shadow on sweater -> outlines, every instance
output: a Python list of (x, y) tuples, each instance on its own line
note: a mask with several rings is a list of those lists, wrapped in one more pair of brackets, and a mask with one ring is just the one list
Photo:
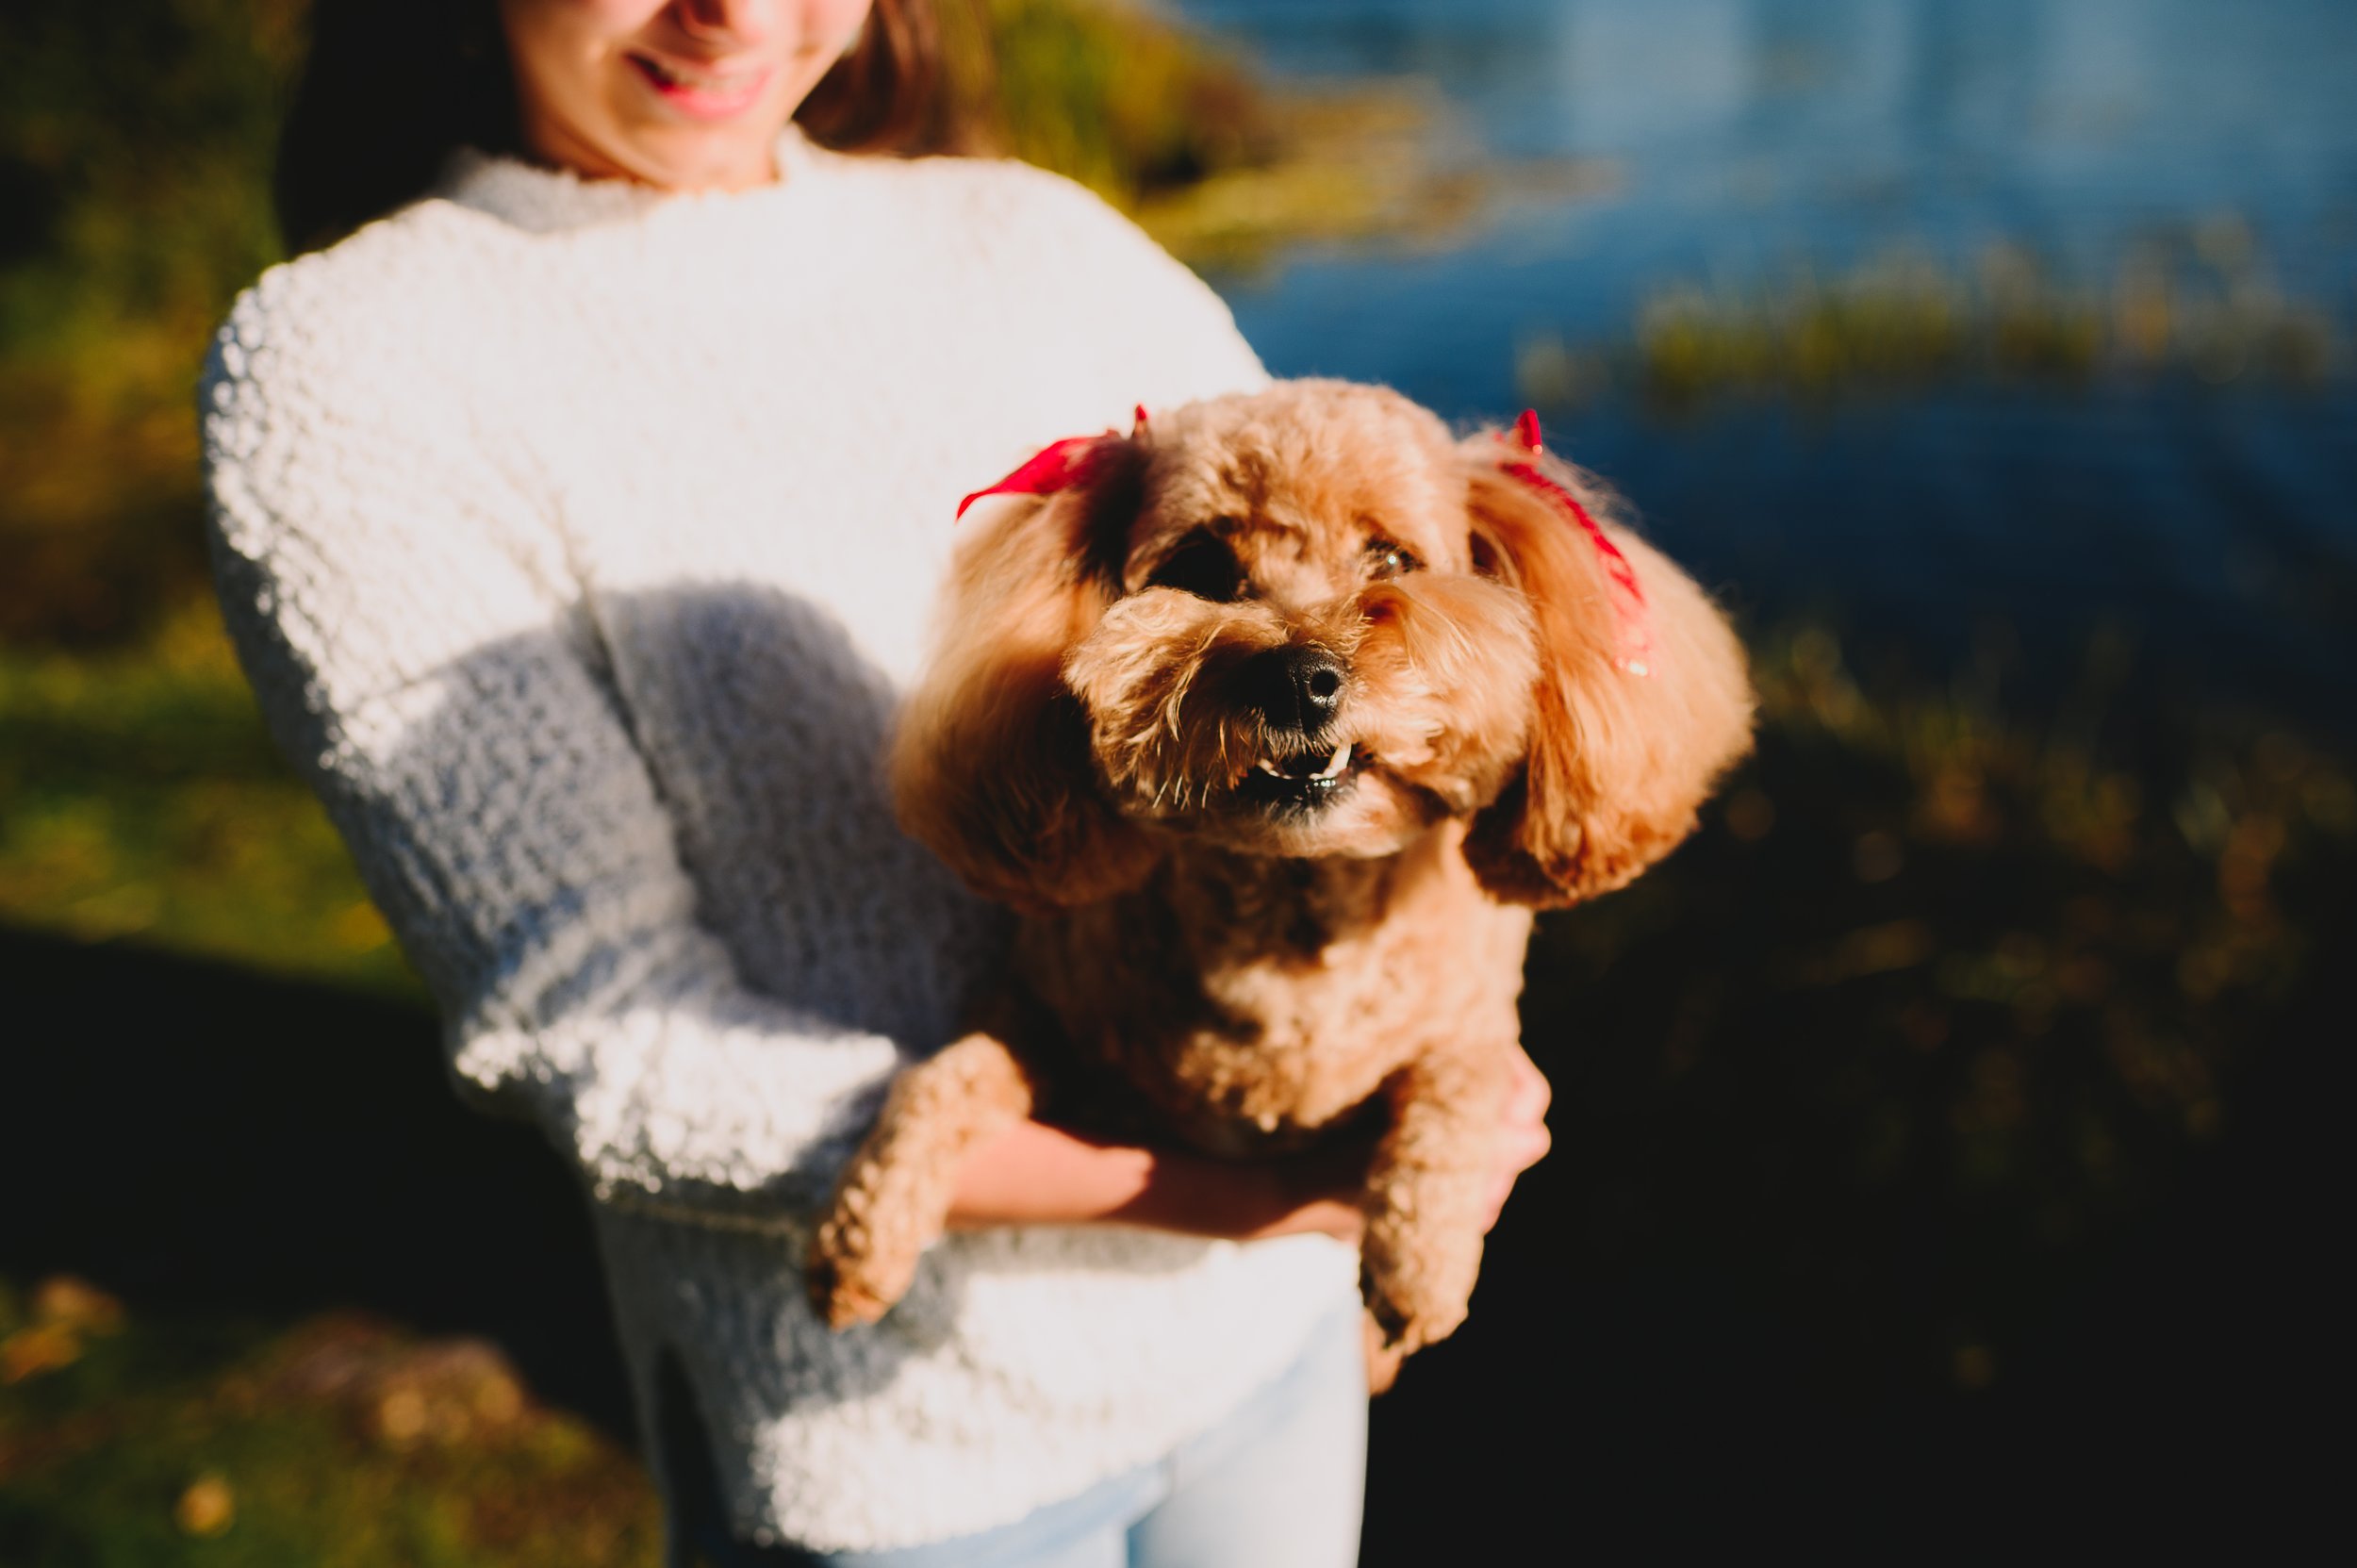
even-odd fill
[[(403, 917), (404, 901), (437, 897), (446, 869), (470, 877), (486, 943), (416, 955), (439, 993), (496, 994), (508, 1008), (538, 1015), (660, 1010), (683, 1030), (708, 1039), (773, 1022), (766, 1003), (783, 1002), (814, 1035), (881, 1035), (919, 1052), (948, 1043), (964, 1011), (964, 991), (997, 975), (1009, 923), (897, 827), (882, 761), (898, 701), (893, 681), (856, 645), (833, 612), (778, 586), (688, 582), (658, 589), (595, 594), (587, 617), (482, 645), (429, 682), (443, 701), (412, 718), (382, 771), (393, 789), (463, 817), (486, 810), (536, 828), (517, 846), (467, 834), (437, 859), (381, 842), (371, 882), (397, 929), (432, 920)], [(872, 1123), (883, 1085), (877, 1081), (832, 1104), (826, 1126), (757, 1190), (741, 1191), (666, 1168), (650, 1201), (623, 1175), (616, 1210), (704, 1211), (743, 1219), (758, 1232), (668, 1251), (683, 1271), (722, 1267), (750, 1294), (790, 1279), (798, 1247), (781, 1222), (822, 1210), (837, 1171)], [(670, 819), (671, 846), (695, 890), (697, 920), (726, 946), (737, 983), (669, 986), (633, 968), (662, 947), (659, 923), (604, 944), (538, 997), (511, 982), (585, 926), (615, 935), (602, 915), (643, 902), (643, 817), (623, 816), (598, 782), (617, 757), (644, 767)], [(955, 1332), (969, 1279), (1070, 1267), (1069, 1248), (989, 1245), (946, 1249), (929, 1257), (888, 1322), (818, 1349), (832, 1367), (824, 1390), (762, 1388), (764, 1407), (863, 1396), (891, 1382), (907, 1358), (938, 1350)], [(663, 1110), (666, 1084), (644, 1084), (647, 1102), (629, 1121), (586, 1129), (585, 1152), (602, 1175), (633, 1165), (638, 1123), (659, 1131), (729, 1086), (709, 1075), (671, 1088), (683, 1103)], [(671, 1323), (674, 1279), (641, 1266), (617, 1287), (619, 1323)], [(1120, 1249), (1130, 1273), (1195, 1264), (1203, 1244), (1172, 1238), (1129, 1238)], [(619, 734), (579, 700), (573, 674), (593, 670), (635, 752), (617, 752)], [(787, 1311), (784, 1331), (823, 1342), (826, 1332), (792, 1306), (756, 1294), (751, 1312)], [(323, 734), (295, 736), (297, 756), (326, 750)], [(706, 1389), (762, 1372), (706, 1372)], [(545, 857), (559, 855), (567, 887), (555, 890)], [(511, 1107), (528, 1117), (549, 1114), (516, 1095)], [(569, 704), (544, 712), (545, 693), (570, 693)]]

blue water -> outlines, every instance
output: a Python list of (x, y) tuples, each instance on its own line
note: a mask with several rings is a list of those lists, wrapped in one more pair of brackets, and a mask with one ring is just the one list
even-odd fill
[(1436, 246), (1304, 247), (1250, 274), (1213, 278), (1273, 371), (1388, 381), (1455, 418), (1504, 418), (1519, 407), (1514, 354), (1536, 336), (1606, 347), (1626, 340), (1640, 303), (1673, 283), (1739, 290), (1904, 251), (1969, 273), (1994, 244), (2025, 250), (2063, 282), (2104, 289), (2132, 254), (2228, 256), (2247, 285), (2313, 305), (2332, 325), (2333, 367), (2320, 386), (2268, 377), (2110, 376), (2067, 390), (1977, 382), (1802, 408), (1737, 400), (1672, 419), (1611, 395), (1559, 415), (1551, 440), (1629, 493), (1654, 533), (1756, 624), (1826, 612), (1865, 643), (1914, 651), (1937, 668), (1971, 647), (2017, 646), (2021, 682), (2064, 680), (2098, 632), (2130, 644), (2148, 685), (2357, 728), (2357, 9), (2349, 0), (1179, 0), (1173, 9), (1244, 44), (1277, 77), (1311, 81), (1408, 74), (1432, 82), (1487, 157), (1595, 159), (1614, 172), (1604, 193), (1515, 203)]

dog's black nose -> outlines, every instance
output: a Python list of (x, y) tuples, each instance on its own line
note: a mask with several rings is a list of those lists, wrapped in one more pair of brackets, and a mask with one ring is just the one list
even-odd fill
[(1244, 670), (1244, 700), (1262, 716), (1271, 731), (1314, 740), (1331, 724), (1340, 708), (1347, 686), (1347, 668), (1332, 653), (1313, 646), (1290, 646), (1256, 654)]

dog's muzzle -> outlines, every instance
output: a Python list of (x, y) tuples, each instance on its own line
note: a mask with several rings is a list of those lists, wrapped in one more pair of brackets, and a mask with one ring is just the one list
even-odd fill
[(1334, 739), (1335, 722), (1349, 690), (1349, 668), (1333, 652), (1313, 645), (1293, 645), (1258, 653), (1242, 671), (1242, 699), (1261, 718), (1266, 749), (1244, 781), (1244, 793), (1266, 806), (1294, 810), (1312, 808), (1334, 797), (1358, 771), (1359, 754), (1352, 743)]
[(1348, 668), (1332, 652), (1313, 645), (1294, 645), (1261, 652), (1246, 664), (1242, 673), (1242, 699), (1261, 716), (1272, 743), (1298, 742), (1300, 750), (1313, 749), (1330, 728), (1343, 704), (1349, 682)]

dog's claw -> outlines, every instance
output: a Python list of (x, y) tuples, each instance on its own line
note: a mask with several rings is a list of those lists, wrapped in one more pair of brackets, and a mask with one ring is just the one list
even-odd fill
[(854, 1327), (872, 1325), (881, 1320), (889, 1309), (889, 1304), (870, 1295), (848, 1289), (839, 1289), (821, 1307), (822, 1314), (830, 1329), (838, 1331)]
[(805, 1266), (805, 1282), (808, 1297), (816, 1314), (834, 1331), (879, 1322), (896, 1302), (900, 1292), (880, 1287), (872, 1277), (872, 1267), (862, 1268), (863, 1260), (856, 1256), (848, 1261), (842, 1255), (842, 1239), (823, 1231)]
[(809, 1297), (816, 1312), (831, 1329), (839, 1330), (877, 1323), (888, 1312), (892, 1303), (878, 1293), (866, 1290), (841, 1276), (832, 1266), (822, 1264), (812, 1267), (808, 1280)]
[(1399, 1309), (1370, 1275), (1362, 1272), (1361, 1295), (1369, 1315), (1381, 1333), (1383, 1348), (1387, 1351), (1398, 1349), (1407, 1342), (1413, 1324), (1410, 1316)]
[(1465, 1298), (1471, 1295), (1470, 1283), (1459, 1296), (1430, 1290), (1400, 1289), (1405, 1281), (1394, 1274), (1388, 1284), (1377, 1279), (1376, 1269), (1361, 1266), (1361, 1296), (1369, 1315), (1382, 1333), (1385, 1349), (1411, 1353), (1448, 1337), (1465, 1320)]
[(1394, 1384), (1408, 1353), (1386, 1340), (1385, 1334), (1370, 1313), (1362, 1316), (1363, 1335), (1362, 1352), (1370, 1396), (1388, 1393)]

